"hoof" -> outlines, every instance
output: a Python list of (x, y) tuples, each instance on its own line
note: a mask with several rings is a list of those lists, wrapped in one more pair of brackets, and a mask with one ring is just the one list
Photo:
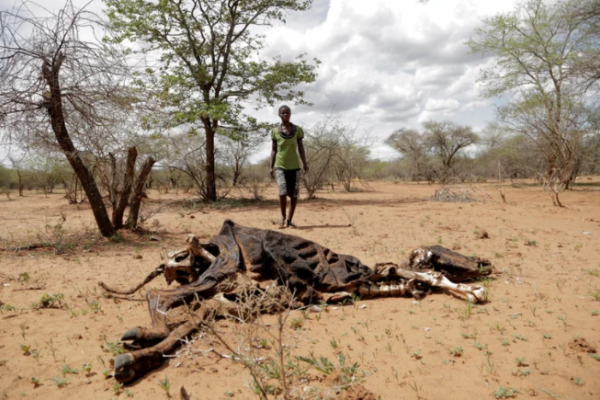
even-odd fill
[(114, 376), (117, 381), (117, 382), (122, 383), (127, 382), (131, 380), (135, 377), (135, 372), (132, 370), (126, 370), (115, 374)]
[[(125, 373), (122, 371), (125, 368), (130, 366), (134, 364), (135, 359), (133, 355), (131, 354), (119, 354), (114, 360), (114, 366), (115, 376), (116, 376), (121, 373)], [(130, 371), (125, 371), (125, 372), (129, 372)], [(134, 377), (132, 375), (132, 377), (130, 379)]]
[(141, 339), (141, 331), (139, 327), (137, 327), (129, 330), (122, 335), (121, 340), (123, 341), (132, 340), (136, 340)]
[(124, 349), (130, 351), (142, 350), (142, 346), (138, 344), (123, 342), (122, 344)]

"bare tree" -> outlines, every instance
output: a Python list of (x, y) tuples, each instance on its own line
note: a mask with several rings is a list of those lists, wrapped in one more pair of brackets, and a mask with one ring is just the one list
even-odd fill
[(325, 184), (328, 180), (337, 178), (342, 184), (346, 191), (351, 191), (353, 179), (360, 177), (360, 172), (367, 162), (371, 137), (368, 133), (358, 135), (356, 129), (343, 123), (339, 117), (328, 114), (323, 120), (307, 130), (305, 146), (307, 161), (310, 166), (310, 171), (303, 175), (303, 183), (310, 198), (314, 197), (315, 192)]
[(258, 135), (241, 134), (238, 132), (233, 131), (224, 133), (217, 138), (219, 145), (216, 147), (221, 149), (216, 152), (217, 160), (229, 169), (231, 174), (231, 185), (235, 186), (243, 180), (243, 171), (248, 166), (250, 157), (260, 144)]
[(24, 196), (23, 191), (24, 193), (24, 172), (22, 167), (23, 157), (24, 156), (18, 157), (14, 155), (9, 155), (8, 157), (12, 165), (14, 171), (16, 172), (18, 180), (18, 192), (20, 197)]
[[(126, 104), (131, 98), (122, 78), (126, 75), (127, 67), (121, 53), (114, 47), (110, 47), (94, 36), (103, 24), (97, 16), (83, 9), (77, 10), (69, 0), (58, 13), (53, 13), (25, 0), (16, 10), (0, 13), (0, 28), (2, 40), (0, 44), (0, 123), (5, 132), (14, 140), (20, 140), (23, 133), (34, 133), (59, 147), (75, 172), (89, 200), (98, 226), (103, 236), (114, 236), (115, 230), (110, 220), (93, 176), (82, 159), (71, 134), (72, 130), (88, 133), (98, 131), (111, 121), (102, 114), (103, 108), (115, 103)], [(31, 8), (43, 9), (48, 16), (36, 17), (32, 15)], [(55, 137), (50, 137), (49, 128)]]
[(302, 181), (307, 192), (309, 198), (314, 198), (316, 192), (325, 182), (332, 173), (331, 168), (337, 145), (335, 137), (338, 135), (339, 126), (328, 124), (327, 120), (317, 124), (306, 132), (304, 144), (307, 162), (310, 166), (309, 172), (302, 175)]
[(599, 4), (597, 0), (565, 0), (557, 2), (546, 2), (542, 0), (529, 0), (518, 4), (513, 11), (486, 19), (475, 33), (475, 37), (467, 43), (474, 53), (494, 55), (494, 62), (481, 72), (482, 93), (487, 97), (507, 95), (509, 102), (498, 108), (501, 121), (513, 131), (528, 136), (546, 157), (545, 179), (567, 189), (574, 180), (581, 164), (582, 151), (582, 139), (589, 129), (590, 116), (597, 112), (594, 97), (585, 95), (587, 90), (596, 80), (600, 48), (599, 44), (598, 13)]

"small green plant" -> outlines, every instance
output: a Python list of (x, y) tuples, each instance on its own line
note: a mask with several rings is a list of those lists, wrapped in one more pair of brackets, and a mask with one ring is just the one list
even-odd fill
[(51, 381), (59, 388), (60, 388), (64, 387), (68, 382), (68, 379), (61, 379), (57, 377), (54, 377), (50, 379), (47, 379)]
[(536, 240), (534, 240), (526, 239), (524, 244), (527, 246), (536, 247), (537, 247), (538, 244)]
[(40, 386), (40, 382), (38, 378), (34, 377), (32, 377), (31, 379), (31, 383), (35, 386), (33, 387), (36, 388)]
[[(97, 301), (91, 301), (93, 302), (88, 302), (88, 305), (91, 311), (96, 314), (100, 312), (102, 312), (102, 308), (99, 302)], [(85, 315), (84, 313), (83, 315)], [(83, 311), (82, 312), (83, 314)]]
[(531, 312), (534, 318), (535, 316), (536, 318), (536, 313), (537, 307), (532, 305), (528, 305), (528, 307)]
[(110, 237), (110, 240), (114, 243), (121, 243), (123, 240), (124, 239), (121, 233), (117, 232), (117, 233)]
[(505, 330), (505, 327), (503, 325), (502, 326), (498, 320), (497, 319), (495, 326), (494, 324), (494, 329), (498, 331), (499, 333), (503, 334)]
[(8, 359), (4, 358), (2, 359), (0, 359), (0, 366), (5, 366), (8, 361)]
[(38, 303), (34, 304), (33, 308), (57, 308), (61, 305), (64, 298), (63, 294), (57, 293), (59, 294), (43, 294)]
[(68, 374), (77, 374), (80, 372), (76, 369), (74, 369), (70, 367), (71, 366), (64, 364), (66, 365), (63, 365), (61, 372), (64, 378)]
[(512, 371), (512, 375), (522, 378), (531, 374), (532, 371), (528, 368), (524, 369), (519, 369), (515, 371)]
[(339, 344), (335, 338), (336, 337), (332, 337), (332, 338), (329, 343), (330, 345), (333, 349), (337, 349), (339, 348)]
[(36, 349), (30, 351), (31, 355), (32, 358), (36, 360), (36, 363), (37, 361), (39, 365), (40, 350)]
[(463, 355), (464, 351), (462, 347), (459, 346), (453, 349), (448, 349), (449, 353), (453, 356), (456, 357), (460, 357)]
[(413, 380), (413, 384), (409, 383), (409, 387), (414, 391), (417, 397), (417, 400), (419, 400), (422, 398), (420, 392), (422, 388), (422, 385), (418, 385), (416, 381), (417, 380)]
[(523, 357), (521, 358), (515, 357), (515, 362), (516, 362), (518, 367), (525, 367), (529, 365), (525, 362), (526, 358), (527, 357)]
[(581, 377), (575, 377), (574, 381), (576, 385), (581, 386), (583, 385), (583, 382)]
[(498, 399), (504, 399), (508, 398), (515, 397), (515, 394), (520, 393), (522, 393), (518, 390), (513, 388), (499, 387), (494, 393), (494, 397)]
[(469, 319), (471, 316), (473, 312), (473, 305), (470, 301), (466, 301), (464, 307), (459, 309), (458, 307), (454, 309), (457, 314), (459, 314), (459, 317), (463, 320)]
[(52, 355), (55, 362), (57, 361), (56, 358), (56, 353), (55, 349), (53, 345), (53, 340), (51, 337), (48, 342), (45, 343), (48, 344), (50, 348), (50, 351)]
[(514, 338), (515, 339), (514, 342), (516, 342), (516, 339), (523, 341), (527, 341), (527, 337), (524, 336), (519, 334), (520, 335), (515, 335)]
[(568, 325), (567, 321), (568, 315), (567, 316), (566, 312), (564, 316), (559, 316), (557, 317), (562, 323), (563, 321), (564, 326), (567, 326)]
[(585, 269), (583, 270), (589, 274), (589, 275), (597, 277), (600, 277), (600, 272), (599, 270)]
[(590, 356), (591, 357), (596, 360), (599, 361), (600, 361), (600, 354), (589, 354)]
[(84, 363), (82, 369), (85, 372), (86, 376), (90, 376), (92, 369), (92, 364), (90, 363)]
[(488, 356), (484, 365), (484, 366), (490, 375), (494, 375), (495, 371), (495, 365), (491, 360), (489, 356)]
[(22, 344), (21, 343), (20, 348), (24, 355), (28, 356), (31, 355), (31, 346), (29, 345), (24, 345)]
[(30, 276), (29, 276), (28, 272), (24, 272), (20, 274), (18, 279), (19, 281), (28, 282), (30, 280)]
[(331, 374), (335, 370), (335, 366), (326, 358), (324, 356), (320, 356), (318, 360), (311, 351), (309, 358), (307, 357), (297, 356), (297, 359), (308, 364), (312, 366), (319, 371), (327, 375)]
[(170, 393), (170, 383), (166, 374), (164, 380), (157, 379), (159, 385), (170, 399), (171, 396)]
[(123, 383), (121, 383), (115, 382), (113, 385), (113, 391), (115, 395), (119, 395), (122, 391), (123, 385)]
[(296, 330), (300, 330), (303, 327), (304, 323), (305, 320), (302, 318), (299, 319), (293, 318), (290, 324), (292, 329)]
[(122, 345), (118, 342), (108, 342), (104, 336), (105, 343), (102, 347), (104, 351), (110, 353), (114, 356), (116, 356), (120, 354), (125, 353), (125, 350)]
[(0, 311), (15, 311), (16, 309), (17, 308), (9, 304), (3, 304), (1, 305), (0, 306)]

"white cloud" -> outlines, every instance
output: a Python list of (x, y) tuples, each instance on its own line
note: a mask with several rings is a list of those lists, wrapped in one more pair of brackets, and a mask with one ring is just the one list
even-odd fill
[[(381, 151), (383, 140), (399, 127), (415, 127), (424, 121), (432, 119), (452, 119), (461, 123), (480, 127), (493, 118), (492, 101), (480, 98), (476, 79), (481, 68), (487, 61), (470, 53), (465, 43), (485, 17), (512, 10), (517, 0), (501, 2), (486, 2), (475, 0), (432, 0), (428, 1), (408, 0), (331, 0), (326, 17), (316, 24), (309, 24), (305, 29), (297, 26), (281, 25), (267, 32), (268, 46), (262, 55), (269, 57), (280, 54), (285, 57), (292, 57), (304, 52), (310, 57), (318, 57), (322, 62), (317, 80), (307, 91), (307, 99), (315, 104), (312, 108), (297, 107), (294, 118), (309, 126), (334, 105), (346, 118), (361, 121), (361, 127), (373, 127)], [(322, 19), (326, 0), (314, 0)], [(277, 114), (270, 110), (272, 116)]]
[[(269, 58), (278, 55), (289, 59), (306, 52), (307, 58), (317, 57), (322, 61), (317, 81), (306, 89), (306, 97), (314, 107), (294, 107), (294, 121), (307, 126), (312, 125), (334, 106), (351, 123), (360, 121), (360, 128), (371, 128), (378, 139), (377, 152), (382, 153), (383, 140), (393, 131), (402, 127), (416, 127), (423, 121), (430, 119), (452, 119), (460, 123), (480, 127), (493, 118), (493, 106), (490, 100), (480, 98), (476, 79), (480, 69), (488, 60), (470, 54), (464, 43), (473, 33), (484, 17), (512, 10), (518, 0), (494, 1), (470, 0), (314, 0), (313, 9), (303, 13), (290, 13), (286, 18), (287, 24), (260, 31), (266, 35), (267, 46), (262, 53), (262, 57)], [(276, 108), (265, 108), (252, 113), (260, 119), (277, 122)], [(45, 7), (56, 9), (64, 4), (64, 0), (39, 0)], [(10, 8), (15, 0), (0, 0), (0, 10)], [(105, 5), (99, 0), (93, 0), (91, 10), (100, 11)], [(76, 7), (86, 4), (88, 0), (73, 0)]]

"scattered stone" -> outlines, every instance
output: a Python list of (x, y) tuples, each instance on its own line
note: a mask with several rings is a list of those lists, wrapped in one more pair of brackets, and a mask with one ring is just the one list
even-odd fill
[(570, 348), (575, 351), (580, 352), (594, 354), (596, 353), (596, 348), (591, 344), (587, 342), (585, 338), (574, 338), (569, 344), (569, 348)]
[(490, 237), (487, 231), (486, 230), (482, 230), (477, 233), (477, 238), (482, 239), (489, 239)]
[(315, 313), (319, 313), (323, 311), (324, 310), (320, 307), (315, 305), (309, 308), (309, 312)]
[(150, 241), (159, 241), (163, 240), (159, 237), (154, 235), (150, 237)]
[(477, 202), (471, 195), (471, 190), (461, 187), (460, 189), (456, 188), (452, 188), (445, 186), (439, 190), (435, 190), (435, 193), (430, 197), (430, 201), (445, 202), (449, 202), (453, 203), (460, 202)]
[(135, 254), (133, 257), (133, 258), (138, 260), (143, 259), (143, 256), (140, 254)]
[(84, 337), (80, 334), (74, 334), (70, 337), (73, 339), (79, 340), (83, 338)]

